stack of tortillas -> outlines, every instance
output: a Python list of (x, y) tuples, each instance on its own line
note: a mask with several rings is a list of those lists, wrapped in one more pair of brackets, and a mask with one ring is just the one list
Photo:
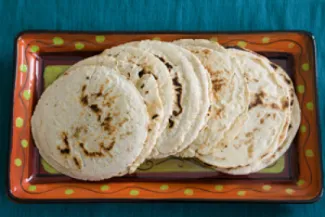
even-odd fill
[(171, 43), (149, 40), (132, 42), (108, 49), (102, 53), (76, 63), (45, 90), (36, 107), (32, 120), (32, 131), (35, 143), (42, 157), (58, 171), (71, 177), (84, 180), (100, 180), (132, 173), (147, 159), (165, 158), (172, 155), (187, 158), (197, 158), (221, 172), (232, 174), (247, 174), (259, 171), (273, 163), (288, 149), (296, 133), (300, 123), (300, 110), (291, 79), (280, 67), (270, 62), (264, 57), (249, 51), (231, 48), (227, 49), (215, 42), (202, 39), (182, 39)]

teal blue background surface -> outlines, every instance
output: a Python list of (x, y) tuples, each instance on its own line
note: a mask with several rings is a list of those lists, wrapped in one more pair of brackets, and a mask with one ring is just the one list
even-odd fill
[[(7, 178), (7, 152), (9, 140), (9, 126), (11, 102), (13, 64), (14, 38), (20, 32), (26, 30), (52, 30), (115, 31), (169, 31), (173, 30), (188, 31), (243, 31), (266, 30), (304, 30), (312, 32), (315, 36), (317, 44), (319, 102), (321, 125), (324, 130), (325, 118), (324, 109), (325, 79), (325, 1), (273, 0), (227, 0), (223, 1), (197, 0), (158, 0), (130, 0), (126, 1), (108, 0), (87, 1), (77, 0), (43, 0), (39, 1), (25, 0), (0, 0), (0, 94), (1, 98), (0, 105), (0, 131), (1, 135), (0, 152), (0, 215), (13, 217), (24, 216), (28, 217), (37, 216), (47, 217), (56, 216), (118, 216), (123, 217), (140, 216), (144, 217), (149, 216), (241, 216), (253, 217), (276, 216), (305, 216), (310, 217), (325, 216), (325, 198), (314, 204), (301, 205), (267, 204), (229, 204), (207, 203), (117, 203), (87, 204), (16, 204), (10, 201), (6, 195), (5, 179)], [(324, 145), (325, 135), (321, 141)]]

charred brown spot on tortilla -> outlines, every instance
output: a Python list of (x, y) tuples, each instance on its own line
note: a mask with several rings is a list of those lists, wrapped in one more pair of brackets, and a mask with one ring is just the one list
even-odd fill
[(283, 102), (282, 100), (282, 109), (285, 109), (289, 107), (289, 103), (288, 100), (284, 100)]
[(90, 109), (97, 114), (100, 113), (101, 113), (101, 109), (97, 107), (99, 106), (95, 104), (91, 104), (93, 105), (90, 105)]
[(262, 159), (268, 155), (268, 153), (264, 153), (260, 158)]
[(174, 121), (171, 119), (169, 119), (169, 128), (172, 128), (174, 125)]
[(293, 106), (294, 102), (295, 101), (291, 100), (290, 105), (291, 106)]
[(138, 76), (141, 78), (144, 74), (147, 74), (143, 68), (142, 70), (138, 72)]
[(83, 96), (81, 99), (81, 103), (86, 106), (87, 104), (88, 106), (88, 96)]
[[(106, 131), (110, 134), (114, 132), (115, 132), (116, 128), (112, 123), (112, 119), (113, 120), (111, 116), (109, 115), (107, 115), (104, 120), (101, 124), (101, 125), (105, 131)], [(120, 126), (124, 124), (127, 120), (126, 119), (120, 123), (119, 124)]]
[(260, 124), (263, 124), (265, 120), (262, 118), (260, 120)]
[(86, 106), (87, 104), (88, 106), (88, 96), (84, 93), (86, 89), (86, 85), (83, 85), (82, 88), (80, 100), (82, 105)]
[(275, 121), (276, 118), (276, 115), (277, 114), (273, 113), (272, 116), (272, 117)]
[(177, 87), (175, 88), (176, 94), (176, 102), (178, 109), (178, 111), (175, 111), (174, 109), (173, 114), (175, 116), (177, 116), (182, 113), (183, 109), (181, 103), (182, 90), (182, 86), (180, 82), (179, 83), (178, 78), (176, 75), (176, 77), (172, 79), (174, 87), (175, 86)]
[(272, 103), (271, 106), (271, 108), (276, 109), (280, 109), (279, 105), (275, 104), (277, 103)]
[(95, 152), (91, 152), (89, 151), (85, 148), (83, 143), (79, 143), (79, 146), (82, 150), (86, 156), (91, 157), (102, 157), (105, 155), (100, 151), (96, 152), (95, 150)]
[(77, 127), (74, 134), (73, 133), (73, 137), (78, 138), (79, 138), (81, 131), (82, 130), (81, 127)]
[(251, 102), (249, 106), (249, 110), (259, 105), (263, 104), (263, 98), (265, 97), (265, 93), (262, 91), (260, 92), (255, 94), (254, 99), (255, 100)]
[(145, 84), (143, 84), (139, 87), (142, 89), (144, 88)]
[(70, 154), (70, 148), (67, 134), (66, 132), (62, 132), (61, 137), (62, 140), (64, 144), (64, 148), (61, 148), (59, 145), (57, 148), (60, 152), (60, 153), (64, 155), (69, 154)]
[(122, 127), (128, 120), (126, 117), (125, 119), (123, 119), (119, 124), (118, 122), (118, 126)]
[(99, 92), (94, 94), (96, 97), (99, 97), (103, 95), (104, 86), (103, 83), (100, 87), (100, 88)]
[(156, 114), (152, 116), (152, 120), (153, 120), (159, 116), (160, 115)]
[(88, 131), (87, 127), (83, 126), (79, 126), (81, 127), (76, 127), (75, 131), (74, 132), (73, 137), (78, 138), (80, 137), (80, 135), (82, 132), (87, 133)]
[(291, 129), (292, 128), (292, 124), (290, 124), (288, 128)]
[(103, 142), (100, 143), (100, 148), (103, 149), (103, 150), (108, 152), (109, 151), (114, 147), (115, 143), (115, 141), (113, 141), (106, 147), (105, 147)]
[(86, 76), (86, 79), (89, 80), (91, 78), (88, 76)]
[(204, 48), (203, 53), (207, 55), (211, 53), (211, 50), (207, 49), (205, 49)]
[(170, 70), (174, 67), (172, 65), (163, 58), (157, 55), (155, 55), (159, 60), (163, 62), (169, 71), (172, 71)]
[(247, 137), (252, 137), (253, 133), (251, 132), (249, 132), (244, 135)]
[(254, 147), (255, 146), (251, 145), (248, 147), (248, 155), (251, 159), (253, 157)]
[[(227, 82), (223, 79), (214, 78), (213, 80), (212, 78), (212, 83), (213, 89), (215, 92), (219, 92), (226, 83)], [(221, 72), (217, 72), (215, 73), (219, 73)]]
[(149, 92), (150, 91), (145, 91), (145, 94), (148, 94)]
[(76, 157), (73, 157), (73, 160), (76, 166), (80, 169), (81, 169), (81, 165), (79, 161)]

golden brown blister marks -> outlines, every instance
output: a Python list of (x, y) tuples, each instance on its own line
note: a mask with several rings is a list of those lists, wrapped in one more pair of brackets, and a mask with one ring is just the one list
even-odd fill
[(73, 160), (75, 164), (78, 168), (79, 169), (81, 169), (81, 164), (80, 160), (75, 157), (73, 157)]
[(100, 88), (99, 92), (92, 94), (92, 96), (99, 97), (103, 96), (104, 86), (104, 85), (103, 83), (100, 87)]
[(253, 136), (253, 133), (251, 132), (249, 132), (244, 135), (248, 138)]
[(145, 86), (145, 84), (142, 84), (140, 87), (142, 90)]
[(253, 156), (254, 150), (254, 146), (252, 145), (251, 144), (248, 148), (248, 154), (249, 158), (252, 158)]
[(279, 105), (275, 104), (277, 103), (272, 103), (271, 106), (271, 108), (279, 110), (277, 109), (280, 109)]
[(263, 124), (265, 120), (263, 119), (265, 118), (261, 118), (260, 120), (260, 124)]
[(65, 155), (69, 155), (70, 153), (70, 148), (67, 134), (66, 132), (62, 132), (61, 136), (64, 146), (64, 148), (61, 148), (59, 145), (57, 148), (60, 152), (61, 154)]
[(263, 98), (265, 97), (265, 93), (262, 91), (260, 92), (255, 94), (254, 99), (250, 104), (249, 106), (249, 110), (259, 105), (262, 105), (263, 103)]
[(173, 111), (173, 115), (176, 116), (180, 115), (182, 113), (183, 109), (181, 103), (182, 90), (182, 86), (178, 79), (177, 75), (176, 77), (172, 79), (173, 83), (173, 84), (176, 88), (175, 87), (176, 95), (176, 102), (178, 110), (179, 111), (175, 110)]
[(289, 106), (289, 101), (287, 100), (283, 100), (282, 103), (282, 109), (284, 110), (288, 108)]
[(85, 93), (86, 87), (86, 85), (83, 85), (82, 88), (80, 99), (82, 105), (87, 106), (88, 104), (88, 97)]
[(93, 104), (88, 107), (97, 115), (98, 122), (99, 120), (100, 122), (102, 111), (98, 106), (99, 105)]
[(73, 137), (75, 137), (77, 139), (80, 137), (81, 133), (87, 133), (88, 132), (88, 128), (85, 126), (78, 126), (78, 128), (77, 126), (73, 135)]
[(155, 55), (159, 60), (163, 62), (169, 71), (171, 71), (172, 68), (173, 70), (173, 66), (162, 57), (161, 57), (157, 55)]
[(226, 85), (226, 81), (223, 79), (213, 78), (212, 81), (212, 87), (214, 91), (214, 93), (218, 93), (223, 87), (224, 86)]
[(156, 118), (160, 116), (157, 114), (156, 114), (152, 116), (152, 120), (156, 119)]
[(172, 128), (174, 126), (174, 122), (170, 117), (169, 122), (169, 128)]
[(102, 157), (105, 155), (100, 151), (102, 150), (98, 151), (91, 152), (86, 149), (83, 143), (79, 143), (79, 146), (82, 150), (86, 156), (91, 157)]

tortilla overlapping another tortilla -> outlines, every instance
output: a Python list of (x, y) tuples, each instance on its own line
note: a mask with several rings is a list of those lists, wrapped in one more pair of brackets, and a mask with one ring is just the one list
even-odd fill
[(144, 147), (144, 143), (147, 137), (148, 131), (149, 119), (145, 103), (134, 85), (111, 68), (95, 65), (97, 66), (84, 66), (76, 68), (65, 73), (45, 90), (37, 105), (32, 118), (32, 131), (35, 143), (44, 159), (60, 172), (71, 177), (84, 180), (100, 180), (125, 174), (139, 156)]
[(283, 69), (263, 56), (245, 49), (225, 48), (219, 44), (205, 39), (182, 39), (172, 42), (148, 40), (130, 42), (104, 50), (101, 54), (82, 60), (71, 67), (44, 91), (37, 105), (31, 120), (32, 132), (35, 143), (42, 157), (59, 172), (76, 179), (97, 181), (134, 172), (145, 160), (175, 156), (186, 158), (197, 158), (218, 171), (234, 175), (242, 175), (256, 172), (272, 164), (288, 150), (298, 130), (301, 121), (299, 104), (291, 79)]
[(146, 40), (145, 41), (133, 42), (128, 43), (121, 46), (132, 46), (154, 54), (158, 59), (166, 65), (172, 78), (175, 94), (175, 98), (172, 115), (169, 118), (169, 123), (158, 139), (157, 143), (151, 155), (152, 158), (161, 158), (176, 154), (184, 149), (194, 140), (200, 129), (204, 126), (206, 113), (210, 104), (209, 97), (209, 82), (207, 74), (197, 58), (190, 56), (191, 54), (182, 48), (171, 43)]
[(209, 73), (212, 82), (211, 97), (212, 100), (209, 114), (207, 117), (208, 122), (204, 128), (193, 143), (184, 151), (179, 155), (185, 157), (193, 157), (197, 154), (209, 154), (214, 145), (221, 141), (227, 131), (232, 128), (234, 123), (239, 119), (246, 115), (248, 108), (249, 97), (248, 92), (248, 88), (243, 75), (240, 71), (240, 66), (228, 53), (224, 48), (219, 51), (205, 47), (201, 47), (200, 44), (205, 45), (205, 42), (201, 40), (193, 40), (186, 39), (182, 40), (173, 42), (187, 49), (197, 56)]
[[(115, 58), (102, 54), (100, 55), (94, 56), (81, 61), (76, 64), (70, 68), (70, 70), (78, 67), (87, 65), (100, 66), (105, 66), (113, 69), (132, 82), (136, 87), (138, 91), (141, 95), (146, 105), (148, 114), (149, 116), (148, 135), (141, 153), (133, 164), (130, 168), (130, 173), (134, 172), (140, 164), (142, 164), (151, 153), (156, 143), (158, 137), (161, 133), (161, 124), (164, 118), (164, 107), (160, 97), (160, 93), (157, 81), (155, 78), (155, 76), (148, 67), (133, 63), (132, 61), (121, 61)], [(153, 67), (155, 65), (149, 65)]]

